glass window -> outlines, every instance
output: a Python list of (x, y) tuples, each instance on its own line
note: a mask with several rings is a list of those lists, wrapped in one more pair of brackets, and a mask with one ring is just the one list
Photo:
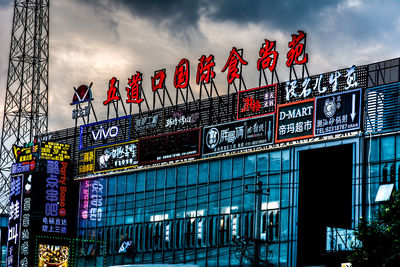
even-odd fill
[(220, 177), (220, 161), (214, 161), (210, 162), (210, 182), (218, 182)]
[(126, 190), (127, 194), (135, 192), (135, 182), (136, 174), (134, 173), (127, 175), (127, 177)]
[(181, 166), (178, 167), (177, 181), (177, 185), (180, 186), (186, 186), (187, 180), (187, 166), (185, 165)]
[(198, 165), (196, 164), (192, 164), (188, 166), (188, 185), (195, 185), (197, 183), (198, 177)]
[(281, 151), (273, 151), (275, 152), (271, 152), (269, 158), (270, 162), (269, 167), (270, 165), (270, 171), (275, 172), (280, 171), (281, 169), (281, 160), (280, 162), (281, 156)]
[(395, 136), (387, 136), (381, 138), (381, 159), (382, 161), (389, 160), (393, 160), (395, 155)]
[(125, 193), (126, 183), (126, 176), (124, 175), (119, 175), (117, 178), (117, 194), (123, 194)]
[(245, 156), (245, 174), (250, 175), (255, 175), (256, 171), (256, 155), (247, 155), (249, 156)]
[(141, 173), (137, 173), (136, 186), (136, 191), (139, 192), (143, 192), (145, 187), (145, 183), (146, 173), (144, 172), (139, 172)]
[(286, 171), (290, 170), (290, 150), (283, 150), (282, 153), (282, 168), (283, 168), (282, 170)]
[(230, 158), (228, 159), (226, 159), (222, 160), (221, 175), (221, 179), (223, 180), (227, 180), (232, 178), (232, 159)]
[(176, 179), (175, 170), (177, 169), (173, 168), (168, 168), (167, 171), (167, 186), (168, 188), (173, 187), (177, 186), (176, 185)]
[(208, 182), (209, 172), (209, 163), (207, 162), (203, 162), (199, 164), (199, 184), (203, 183), (207, 183)]
[(110, 196), (115, 195), (116, 191), (116, 177), (114, 176), (107, 178), (108, 182), (108, 195)]
[(165, 185), (165, 169), (158, 169), (156, 173), (156, 189), (164, 189)]
[(154, 190), (155, 186), (155, 172), (153, 169), (152, 171), (148, 171), (146, 177), (146, 190)]
[(243, 174), (243, 157), (236, 157), (238, 158), (233, 158), (233, 178), (242, 178)]

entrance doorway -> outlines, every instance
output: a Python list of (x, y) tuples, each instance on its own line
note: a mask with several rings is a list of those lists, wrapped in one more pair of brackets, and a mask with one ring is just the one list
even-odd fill
[(328, 259), (325, 255), (326, 247), (326, 226), (351, 229), (352, 207), (352, 170), (353, 146), (350, 144), (325, 148), (301, 151), (299, 157), (299, 189), (298, 218), (298, 266), (313, 266), (324, 265)]

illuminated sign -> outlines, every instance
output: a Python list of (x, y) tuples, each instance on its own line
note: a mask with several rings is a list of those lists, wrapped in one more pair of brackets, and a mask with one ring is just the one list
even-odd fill
[(11, 174), (13, 175), (30, 172), (35, 170), (36, 165), (35, 161), (31, 160), (33, 161), (28, 162), (16, 163), (12, 164), (11, 170)]
[(134, 127), (136, 131), (144, 130), (153, 129), (157, 127), (159, 120), (160, 122), (159, 115), (157, 114), (150, 116), (150, 115), (139, 118), (137, 118), (134, 122)]
[(96, 159), (94, 173), (123, 169), (138, 167), (138, 157), (137, 140), (131, 142), (98, 148), (95, 149), (95, 157)]
[(20, 163), (34, 160), (38, 158), (39, 145), (31, 143), (22, 147), (21, 146), (13, 145), (13, 151), (16, 162)]
[(198, 112), (188, 115), (184, 113), (186, 112), (180, 111), (172, 111), (172, 116), (170, 117), (165, 119), (165, 126), (166, 128), (170, 128), (180, 126), (190, 125), (198, 123), (199, 118), (199, 114)]
[(203, 155), (212, 155), (224, 152), (238, 150), (253, 147), (269, 144), (273, 143), (274, 127), (274, 115), (270, 115), (264, 117), (217, 125), (204, 128), (203, 147)]
[(237, 118), (238, 120), (266, 115), (270, 114), (275, 112), (276, 99), (277, 91), (277, 84), (273, 85), (270, 85), (258, 88), (251, 89), (238, 92), (237, 107)]
[(360, 129), (361, 111), (361, 100), (362, 90), (354, 90), (346, 92), (323, 97), (316, 98), (315, 111), (315, 135), (319, 136)]
[(281, 83), (278, 89), (279, 91), (277, 103), (287, 103), (295, 101), (323, 96), (335, 93), (343, 92), (357, 88), (366, 86), (367, 78), (365, 67), (357, 67), (353, 65), (351, 68), (338, 70), (334, 72), (311, 76), (303, 79), (288, 81), (285, 83)]
[(200, 146), (201, 132), (200, 128), (192, 129), (168, 134), (151, 137), (143, 138), (139, 140), (139, 165), (144, 165), (166, 161), (172, 161), (184, 158), (188, 158), (200, 156)]
[(89, 226), (95, 226), (97, 221), (97, 226), (102, 225), (100, 224), (103, 220), (104, 200), (103, 200), (106, 190), (106, 180), (102, 179), (90, 180), (86, 180), (81, 183), (81, 192), (80, 207), (79, 212), (81, 220), (89, 221)]
[(40, 159), (51, 160), (63, 161), (71, 159), (70, 158), (70, 149), (72, 147), (68, 144), (64, 144), (52, 142), (42, 142), (41, 144)]
[(88, 150), (90, 151), (81, 151), (79, 155), (79, 161), (78, 166), (79, 164), (78, 170), (78, 174), (82, 175), (86, 174), (93, 173), (94, 169), (94, 151), (92, 150)]
[(19, 254), (18, 254), (20, 247), (22, 215), (22, 211), (23, 193), (22, 194), (24, 175), (19, 175), (17, 176), (12, 176), (11, 179), (10, 203), (9, 222), (7, 240), (7, 266), (19, 266)]
[(309, 100), (300, 101), (295, 103), (279, 105), (277, 108), (276, 121), (277, 119), (276, 128), (276, 133), (275, 138), (277, 143), (280, 142), (290, 141), (312, 137), (314, 136), (313, 126), (314, 110), (314, 98)]
[(69, 266), (69, 262), (68, 262), (70, 254), (69, 249), (69, 247), (65, 246), (54, 245), (44, 244), (39, 244), (39, 253), (38, 257), (39, 259), (38, 263), (38, 267), (54, 266), (61, 267), (67, 267)]
[(69, 192), (69, 179), (67, 175), (68, 164), (67, 162), (63, 162), (48, 160), (46, 167), (46, 174), (44, 196), (45, 194), (44, 211), (44, 216), (41, 223), (41, 232), (46, 233), (52, 233), (66, 235), (68, 228), (68, 215), (69, 217), (67, 206), (69, 205), (67, 199)]
[(86, 149), (112, 144), (129, 141), (130, 137), (130, 124), (131, 116), (122, 117), (100, 122), (84, 125), (80, 127), (80, 150)]

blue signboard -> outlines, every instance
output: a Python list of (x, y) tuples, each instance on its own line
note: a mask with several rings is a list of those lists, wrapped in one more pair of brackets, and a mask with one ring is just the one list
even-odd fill
[(320, 136), (356, 130), (360, 129), (361, 125), (361, 100), (362, 90), (359, 89), (317, 98), (315, 106), (316, 110), (315, 115), (315, 136)]

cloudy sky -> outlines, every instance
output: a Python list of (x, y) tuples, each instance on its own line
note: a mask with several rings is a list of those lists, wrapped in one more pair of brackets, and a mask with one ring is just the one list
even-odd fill
[[(244, 49), (244, 58), (250, 63), (243, 69), (243, 75), (247, 88), (256, 87), (258, 83), (256, 64), (260, 47), (264, 39), (277, 40), (277, 49), (280, 53), (277, 69), (280, 81), (286, 81), (288, 77), (285, 62), (287, 47), (293, 33), (300, 29), (307, 33), (307, 51), (309, 55), (308, 69), (311, 75), (347, 67), (375, 62), (400, 56), (400, 1), (371, 0), (367, 1), (355, 0), (324, 1), (318, 0), (282, 0), (278, 1), (262, 0), (61, 0), (50, 0), (50, 47), (49, 130), (53, 130), (73, 126), (70, 103), (73, 95), (73, 87), (93, 82), (94, 103), (100, 119), (104, 119), (105, 108), (101, 105), (105, 99), (109, 80), (114, 76), (119, 79), (121, 92), (126, 100), (124, 88), (129, 77), (137, 71), (143, 72), (143, 85), (148, 97), (151, 97), (150, 78), (156, 70), (167, 68), (167, 80), (166, 85), (170, 93), (174, 94), (172, 79), (175, 67), (182, 58), (188, 58), (191, 64), (191, 78), (193, 91), (199, 90), (194, 83), (198, 59), (203, 55), (213, 54), (215, 58), (216, 83), (219, 91), (223, 93), (226, 89), (226, 74), (221, 71), (233, 46)], [(8, 63), (13, 5), (14, 0), (0, 0), (0, 87), (5, 88)], [(5, 89), (0, 94), (0, 106), (3, 111)]]

